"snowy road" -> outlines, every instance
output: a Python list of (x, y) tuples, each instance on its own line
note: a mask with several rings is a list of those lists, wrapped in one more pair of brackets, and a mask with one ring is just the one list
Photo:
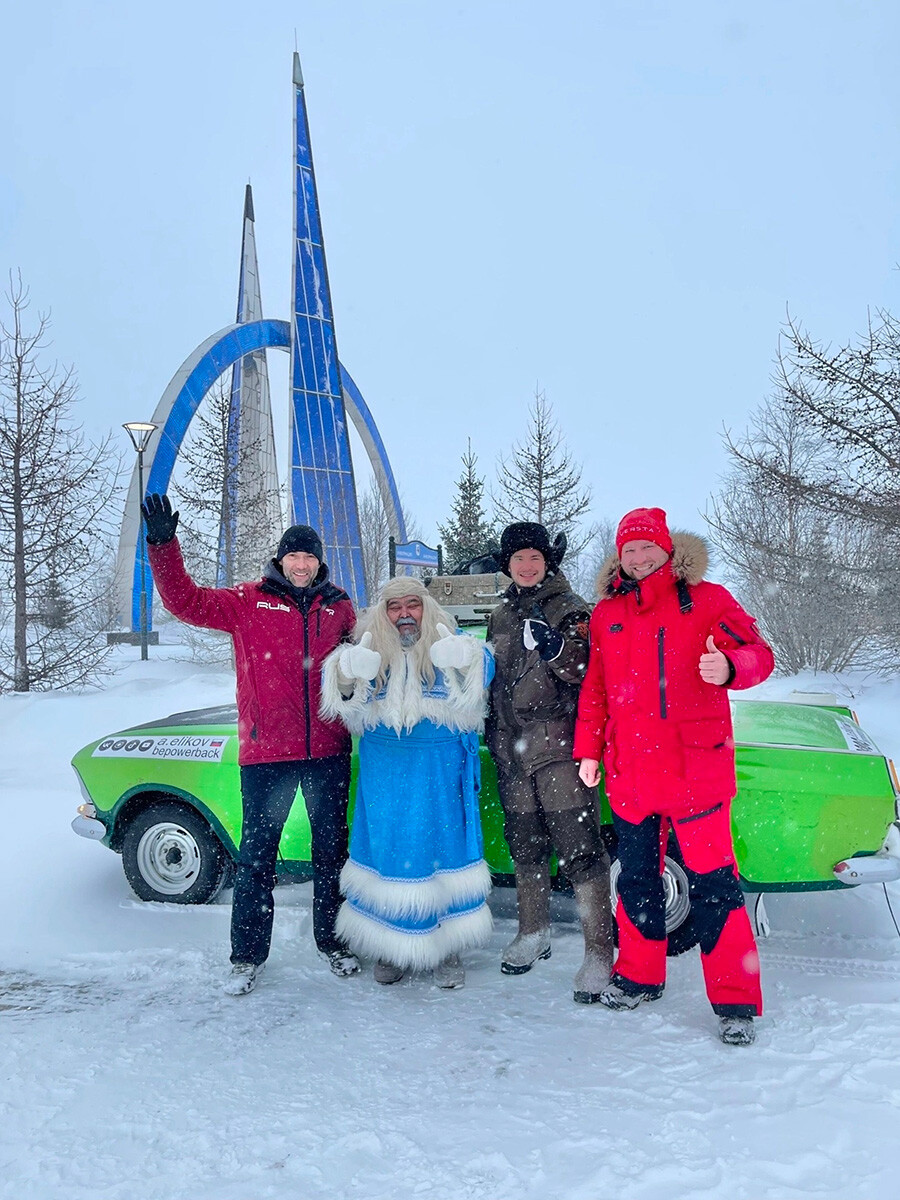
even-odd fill
[[(116, 855), (73, 836), (67, 826), (79, 797), (67, 760), (78, 745), (105, 730), (190, 704), (227, 699), (227, 679), (161, 660), (148, 667), (149, 683), (135, 686), (136, 667), (126, 668), (106, 692), (87, 697), (2, 697), (0, 896), (6, 916), (0, 940), (0, 1196), (18, 1200), (351, 1200), (607, 1200), (792, 1200), (809, 1197), (900, 1198), (896, 1144), (900, 1126), (900, 946), (880, 890), (767, 898), (772, 936), (760, 944), (767, 1009), (755, 1048), (726, 1048), (716, 1041), (695, 952), (671, 963), (669, 988), (660, 1003), (624, 1015), (571, 1003), (571, 978), (578, 964), (580, 937), (571, 922), (556, 923), (552, 958), (521, 979), (500, 976), (497, 953), (514, 929), (509, 915), (499, 916), (491, 947), (470, 956), (467, 988), (446, 994), (422, 977), (379, 989), (369, 975), (338, 981), (312, 951), (308, 885), (280, 889), (272, 960), (257, 992), (235, 1001), (218, 991), (227, 955), (228, 900), (202, 908), (142, 904), (131, 898)], [(875, 732), (889, 721), (883, 703), (864, 723)]]

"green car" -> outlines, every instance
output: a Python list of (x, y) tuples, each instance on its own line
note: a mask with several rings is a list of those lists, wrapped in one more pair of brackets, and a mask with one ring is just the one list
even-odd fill
[[(900, 878), (900, 790), (892, 763), (879, 752), (849, 709), (839, 705), (742, 700), (733, 703), (738, 789), (733, 808), (733, 833), (742, 886), (748, 892), (833, 889)], [(229, 878), (240, 843), (241, 815), (235, 707), (227, 706), (179, 713), (103, 737), (80, 750), (72, 760), (84, 798), (72, 829), (121, 853), (125, 875), (141, 899), (195, 904), (211, 901)], [(512, 883), (513, 866), (504, 838), (494, 767), (483, 746), (481, 807), (486, 859), (498, 883)], [(687, 879), (672, 841), (665, 871), (670, 952), (677, 953), (693, 944)], [(279, 878), (293, 880), (310, 876), (310, 831), (303, 802), (299, 797), (286, 824), (280, 846)], [(614, 858), (615, 850), (608, 808), (601, 796), (604, 835)]]

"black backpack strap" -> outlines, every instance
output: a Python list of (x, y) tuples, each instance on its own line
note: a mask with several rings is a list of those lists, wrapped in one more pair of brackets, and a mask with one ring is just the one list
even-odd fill
[(691, 612), (693, 607), (693, 602), (688, 585), (683, 578), (677, 578), (676, 586), (681, 614), (687, 614)]

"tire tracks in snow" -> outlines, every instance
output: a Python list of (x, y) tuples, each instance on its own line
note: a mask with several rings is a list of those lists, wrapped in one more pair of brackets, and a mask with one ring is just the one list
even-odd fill
[(797, 970), (809, 975), (838, 976), (842, 978), (877, 979), (900, 982), (900, 960), (886, 960), (824, 957), (790, 953), (777, 950), (768, 950), (764, 944), (760, 948), (760, 960), (764, 969)]

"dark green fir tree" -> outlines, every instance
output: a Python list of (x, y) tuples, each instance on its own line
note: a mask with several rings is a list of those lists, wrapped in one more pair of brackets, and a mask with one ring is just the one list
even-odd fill
[(486, 516), (484, 506), (484, 477), (479, 477), (476, 470), (477, 456), (472, 450), (471, 439), (467, 439), (467, 453), (461, 456), (463, 470), (456, 483), (456, 494), (451, 506), (451, 516), (445, 524), (439, 525), (445, 568), (452, 573), (472, 559), (487, 552), (496, 539), (493, 526)]

